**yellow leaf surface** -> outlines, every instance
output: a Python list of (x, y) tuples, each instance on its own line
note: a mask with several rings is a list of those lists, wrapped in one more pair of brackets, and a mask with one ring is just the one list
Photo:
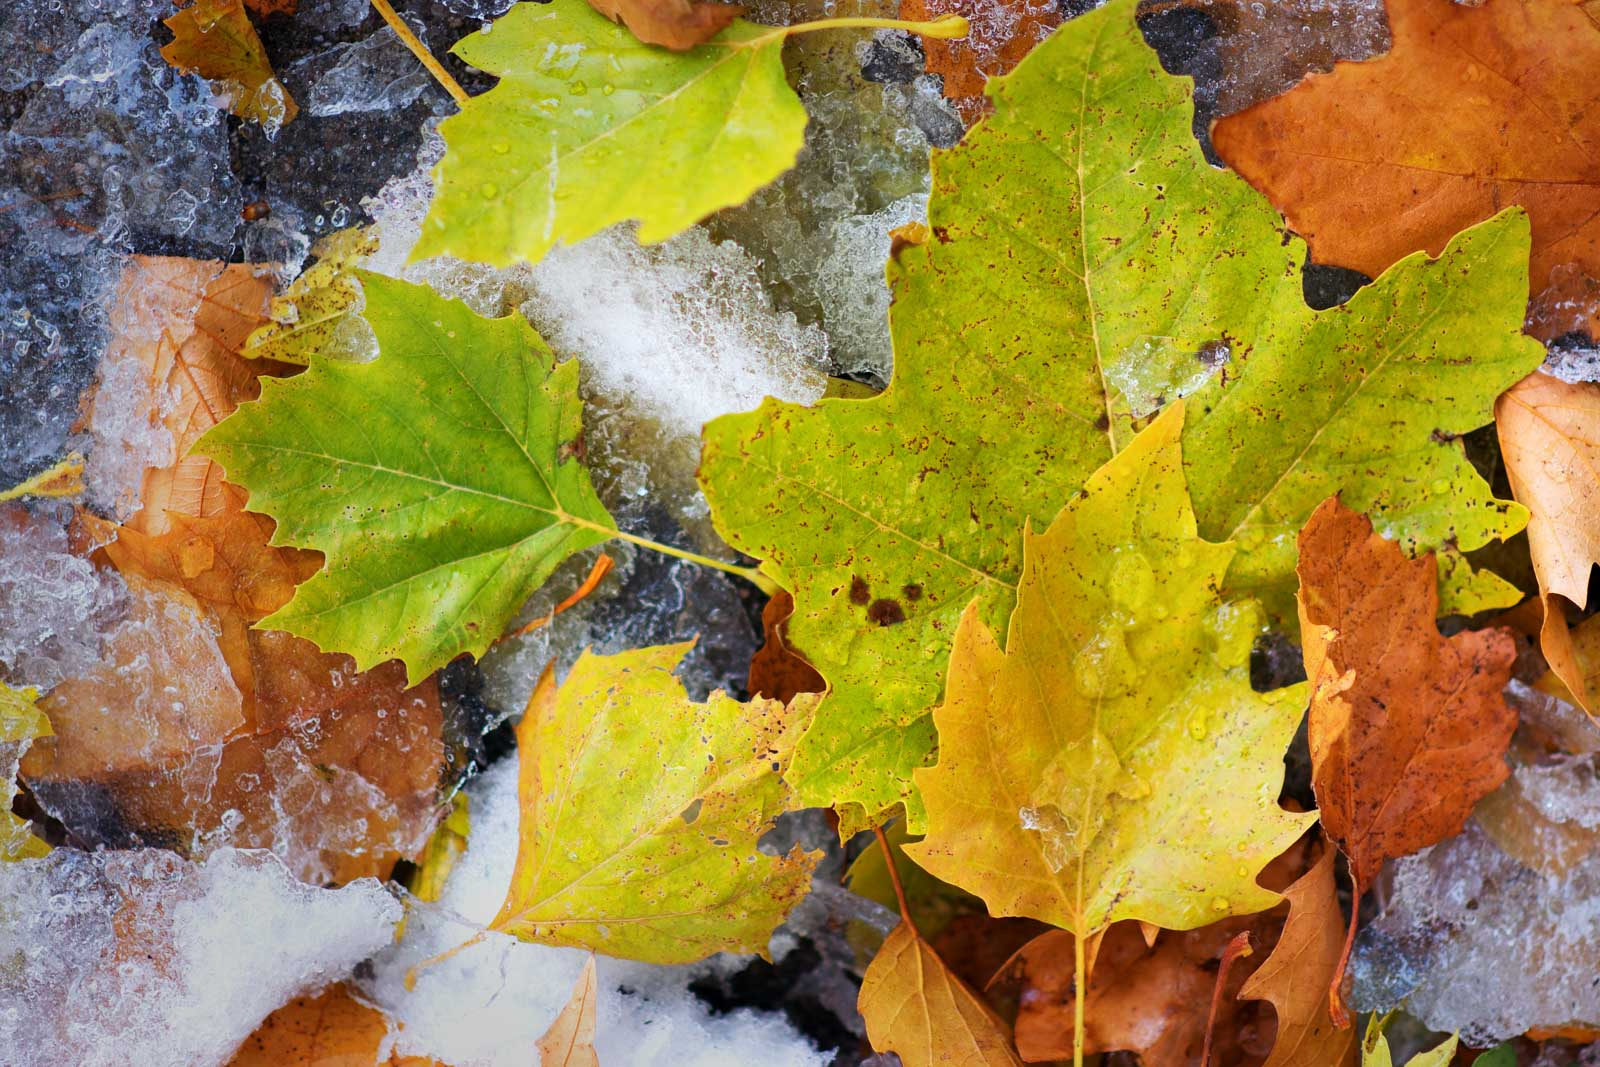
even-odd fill
[(929, 834), (906, 853), (936, 875), (984, 898), (993, 915), (1029, 915), (1088, 937), (1117, 920), (1139, 919), (1170, 929), (1190, 929), (1273, 906), (1279, 898), (1256, 883), (1256, 875), (1315, 819), (1279, 808), (1283, 756), (1305, 707), (1303, 685), (1258, 695), (1250, 687), (1247, 660), (1262, 617), (1253, 601), (1223, 602), (1217, 594), (1234, 547), (1200, 540), (1185, 486), (1180, 449), (1183, 408), (1175, 403), (1090, 480), (1044, 534), (1025, 533), (1023, 577), (1004, 652), (974, 609), (962, 618), (951, 659), (944, 705), (934, 712), (940, 745), (938, 765), (915, 775), (928, 809)]
[(902, 921), (890, 935), (865, 972), (857, 1004), (867, 1028), (869, 1040), (876, 1051), (896, 1053), (905, 1067), (1021, 1067), (1022, 1061), (1013, 1049), (1008, 1026), (971, 990), (950, 972), (930, 946)]

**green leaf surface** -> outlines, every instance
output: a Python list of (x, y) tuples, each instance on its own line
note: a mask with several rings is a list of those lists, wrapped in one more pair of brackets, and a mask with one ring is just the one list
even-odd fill
[[(833, 687), (795, 758), (795, 781), (808, 803), (838, 805), (849, 831), (905, 801), (913, 830), (925, 825), (909, 779), (934, 749), (931, 720), (956, 624), (974, 598), (984, 624), (1002, 631), (1020, 574), (1023, 522), (1044, 526), (1141, 423), (1133, 417), (1181, 386), (1193, 392), (1184, 456), (1202, 533), (1215, 541), (1241, 537), (1233, 582), (1262, 596), (1276, 615), (1292, 617), (1293, 561), (1278, 532), (1337, 486), (1378, 513), (1385, 529), (1419, 547), (1475, 544), (1518, 528), (1522, 509), (1492, 499), (1451, 435), (1490, 420), (1493, 397), (1540, 362), (1539, 347), (1521, 336), (1527, 223), (1507, 214), (1469, 233), (1438, 263), (1414, 256), (1382, 276), (1349, 306), (1315, 313), (1302, 300), (1303, 243), (1284, 235), (1278, 215), (1238, 177), (1208, 166), (1192, 136), (1189, 82), (1165, 74), (1133, 23), (1134, 0), (1117, 0), (1065, 25), (1007, 77), (990, 82), (997, 109), (954, 149), (935, 153), (928, 230), (890, 265), (895, 374), (886, 392), (869, 400), (826, 399), (810, 409), (774, 401), (708, 425), (700, 477), (720, 531), (796, 595), (788, 635)], [(1179, 373), (1176, 351), (1213, 364), (1228, 358), (1217, 379)], [(1506, 598), (1505, 582), (1471, 581), (1462, 563), (1452, 589)], [(1245, 430), (1257, 435), (1248, 454), (1235, 444)]]
[(759, 853), (756, 842), (794, 799), (783, 779), (797, 737), (815, 707), (816, 697), (804, 693), (788, 705), (762, 699), (743, 704), (718, 691), (705, 703), (691, 702), (673, 671), (691, 646), (679, 643), (599, 657), (585, 651), (558, 689), (549, 672), (541, 679), (518, 730), (520, 847), (508, 897), (491, 928), (542, 943), (585, 947), (613, 956), (659, 963), (685, 963), (722, 951), (765, 952), (770, 933), (809, 890), (811, 870), (820, 854), (795, 849), (780, 858)]
[(262, 380), (262, 395), (214, 427), (195, 445), (251, 493), (248, 506), (277, 520), (274, 543), (322, 551), (328, 561), (283, 607), (258, 625), (303, 636), (325, 650), (348, 652), (363, 670), (388, 659), (402, 658), (413, 685), (461, 653), (479, 654), (500, 635), (526, 600), (566, 557), (611, 537), (615, 526), (592, 489), (587, 470), (567, 453), (582, 429), (576, 363), (556, 364), (550, 350), (519, 314), (488, 320), (424, 287), (358, 271), (365, 290), (365, 315), (379, 341), (380, 355), (373, 363), (318, 361), (298, 377)]
[(458, 41), (453, 54), (502, 80), (439, 125), (448, 150), (435, 171), (436, 193), (413, 258), (445, 254), (501, 266), (521, 260), (535, 262), (558, 243), (574, 243), (619, 222), (638, 219), (641, 242), (663, 241), (719, 209), (737, 204), (793, 165), (802, 144), (807, 115), (785, 79), (781, 58), (784, 31), (737, 20), (709, 43), (679, 54), (644, 44), (580, 0), (519, 4), (485, 31)]
[(1190, 929), (1273, 906), (1280, 898), (1256, 884), (1256, 876), (1317, 818), (1280, 808), (1284, 755), (1306, 708), (1306, 684), (1258, 694), (1250, 688), (1249, 659), (1261, 609), (1251, 600), (1225, 600), (1218, 594), (1235, 547), (1201, 540), (1185, 486), (1180, 441), (1184, 406), (1175, 403), (1098, 472), (1044, 533), (1024, 535), (1025, 567), (1005, 649), (974, 610), (963, 616), (952, 653), (944, 703), (934, 714), (940, 741), (939, 763), (915, 773), (928, 813), (929, 835), (905, 852), (933, 874), (983, 897), (992, 915), (1028, 915), (1085, 937), (1116, 921), (1139, 919), (1169, 929)]

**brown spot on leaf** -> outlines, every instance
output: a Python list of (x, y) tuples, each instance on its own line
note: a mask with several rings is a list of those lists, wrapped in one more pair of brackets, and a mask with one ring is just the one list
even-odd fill
[(871, 603), (867, 611), (867, 617), (873, 622), (880, 626), (888, 626), (897, 624), (905, 621), (905, 613), (899, 602), (891, 598), (881, 598)]
[(913, 602), (920, 600), (923, 594), (923, 589), (921, 585), (913, 583), (904, 585), (901, 591), (907, 600)]
[(867, 583), (858, 576), (852, 575), (849, 597), (852, 603), (858, 605), (867, 605), (871, 598), (870, 589)]

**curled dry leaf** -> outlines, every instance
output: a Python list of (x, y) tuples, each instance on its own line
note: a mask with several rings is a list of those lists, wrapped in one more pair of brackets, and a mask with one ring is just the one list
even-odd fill
[(241, 118), (255, 121), (273, 131), (297, 116), (298, 106), (275, 76), (266, 52), (246, 12), (244, 0), (196, 0), (164, 21), (175, 39), (161, 50), (162, 57), (175, 68), (206, 78), (228, 101), (229, 111)]
[(393, 1054), (378, 1058), (393, 1024), (383, 1013), (356, 1000), (346, 985), (337, 984), (316, 995), (299, 996), (268, 1016), (236, 1052), (228, 1067), (417, 1067), (446, 1067), (435, 1060)]
[(903, 20), (924, 21), (953, 13), (969, 19), (969, 35), (956, 40), (930, 39), (923, 40), (927, 72), (941, 76), (943, 92), (968, 126), (993, 110), (993, 102), (986, 93), (987, 80), (1008, 74), (1035, 46), (1046, 38), (1061, 22), (1060, 6), (1053, 0), (1000, 0), (994, 3), (977, 3), (972, 0), (900, 0), (899, 13)]
[(743, 704), (718, 691), (705, 703), (691, 702), (673, 671), (690, 646), (682, 644), (639, 649), (605, 657), (584, 652), (558, 689), (549, 669), (541, 679), (517, 728), (521, 817), (518, 856), (506, 900), (490, 928), (532, 941), (587, 948), (620, 957), (658, 963), (690, 963), (720, 951), (765, 951), (771, 932), (808, 891), (816, 855), (797, 848), (784, 858), (760, 854), (755, 843), (793, 802), (784, 778), (798, 733), (808, 724), (816, 698)]
[(858, 1003), (873, 1049), (897, 1054), (904, 1067), (938, 1067), (955, 1063), (970, 1067), (1021, 1067), (1022, 1061), (1013, 1048), (1008, 1027), (982, 999), (950, 972), (929, 945), (904, 921), (890, 935), (869, 966), (862, 981)]
[(711, 0), (588, 0), (591, 7), (613, 21), (623, 24), (643, 43), (658, 45), (677, 51), (684, 51), (706, 42), (724, 29), (743, 12), (742, 6)]
[(1385, 57), (1339, 65), (1329, 74), (1311, 76), (1291, 92), (1219, 121), (1211, 133), (1218, 153), (1283, 211), (1291, 227), (1309, 242), (1314, 259), (1375, 275), (1419, 248), (1437, 253), (1458, 230), (1515, 203), (1527, 209), (1532, 225), (1530, 286), (1535, 294), (1548, 285), (1553, 267), (1571, 263), (1600, 278), (1600, 214), (1593, 209), (1600, 191), (1600, 158), (1591, 147), (1600, 137), (1600, 81), (1592, 75), (1600, 59), (1600, 30), (1571, 0), (1519, 0), (1472, 6), (1438, 0), (1387, 0), (1394, 45)]
[(541, 1067), (600, 1067), (594, 1047), (596, 1025), (595, 1012), (597, 985), (595, 957), (591, 955), (580, 973), (568, 1002), (538, 1042)]
[(1345, 924), (1339, 906), (1334, 879), (1334, 850), (1328, 848), (1311, 869), (1283, 892), (1289, 903), (1289, 914), (1275, 948), (1238, 990), (1241, 998), (1271, 1002), (1277, 1016), (1276, 1038), (1264, 1067), (1347, 1067), (1355, 1063), (1355, 1030), (1335, 1026), (1329, 1010), (1328, 990), (1340, 963)]
[(1576, 658), (1562, 603), (1566, 600), (1581, 609), (1587, 607), (1590, 570), (1600, 559), (1600, 529), (1593, 520), (1600, 511), (1600, 384), (1567, 382), (1536, 372), (1502, 395), (1496, 405), (1496, 426), (1507, 473), (1516, 499), (1529, 509), (1529, 548), (1546, 610), (1539, 638), (1548, 663), (1581, 706), (1592, 713), (1599, 711)]

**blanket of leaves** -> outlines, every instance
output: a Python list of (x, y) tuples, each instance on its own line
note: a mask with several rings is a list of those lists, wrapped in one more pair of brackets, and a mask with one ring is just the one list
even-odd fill
[(1590, 586), (1600, 555), (1600, 3), (1556, 0), (697, 0), (68, 0), (0, 11), (0, 234), (0, 1062), (9, 1065), (1007, 1065), (1561, 1067), (1600, 1064), (1600, 627)]

